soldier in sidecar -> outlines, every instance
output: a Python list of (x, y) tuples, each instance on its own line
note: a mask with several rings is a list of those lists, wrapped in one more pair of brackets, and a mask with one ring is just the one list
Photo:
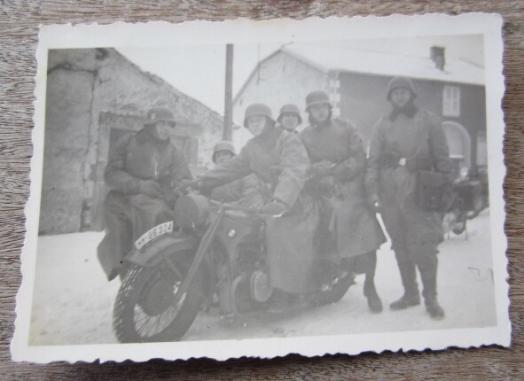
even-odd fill
[[(264, 185), (255, 174), (251, 174), (244, 177), (218, 187), (214, 189), (210, 196), (210, 199), (226, 203), (234, 203), (239, 206), (252, 208), (254, 209), (262, 207), (266, 198)], [(236, 156), (235, 150), (233, 144), (229, 141), (221, 141), (214, 146), (212, 158), (214, 165), (218, 166), (231, 160)]]

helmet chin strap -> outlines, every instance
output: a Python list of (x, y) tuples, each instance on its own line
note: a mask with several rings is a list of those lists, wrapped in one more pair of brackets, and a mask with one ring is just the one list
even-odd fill
[(325, 127), (329, 125), (331, 121), (332, 116), (331, 109), (330, 111), (327, 118), (323, 121), (319, 121), (314, 118), (313, 118), (311, 114), (309, 116), (309, 121), (311, 125), (319, 127)]
[(411, 118), (415, 115), (418, 110), (417, 106), (415, 105), (414, 100), (412, 97), (404, 106), (400, 107), (394, 104), (392, 104), (393, 108), (390, 114), (390, 118), (392, 121), (396, 119), (399, 115), (403, 114), (410, 118)]

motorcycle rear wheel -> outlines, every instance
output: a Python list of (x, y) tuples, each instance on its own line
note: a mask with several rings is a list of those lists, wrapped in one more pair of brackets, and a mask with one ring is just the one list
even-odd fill
[(170, 258), (172, 267), (163, 262), (154, 267), (133, 266), (125, 277), (117, 294), (113, 312), (113, 327), (118, 340), (123, 343), (156, 342), (177, 341), (181, 339), (190, 328), (204, 301), (203, 277), (200, 270), (198, 271), (186, 294), (183, 298), (176, 294), (191, 262), (186, 256)]

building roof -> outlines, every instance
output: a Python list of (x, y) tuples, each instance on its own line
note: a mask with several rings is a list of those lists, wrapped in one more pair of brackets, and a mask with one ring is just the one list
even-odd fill
[(360, 49), (338, 45), (334, 47), (329, 44), (317, 44), (294, 43), (283, 46), (278, 51), (289, 54), (323, 71), (340, 71), (392, 76), (405, 76), (413, 78), (478, 85), (484, 85), (484, 67), (459, 59), (452, 60), (447, 57), (444, 70), (439, 70), (429, 56), (429, 46), (427, 50), (427, 56), (416, 56), (404, 54)]
[(249, 82), (260, 66), (279, 54), (288, 54), (323, 72), (336, 71), (388, 76), (404, 76), (417, 79), (478, 85), (483, 86), (485, 82), (483, 67), (465, 60), (450, 60), (447, 56), (444, 70), (439, 70), (429, 56), (429, 46), (427, 57), (396, 53), (367, 50), (338, 45), (336, 48), (327, 44), (290, 43), (283, 46), (266, 57), (257, 64), (233, 99), (235, 103), (241, 95)]

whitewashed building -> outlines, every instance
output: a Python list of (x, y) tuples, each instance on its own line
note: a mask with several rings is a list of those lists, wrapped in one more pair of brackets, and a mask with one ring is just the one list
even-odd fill
[[(241, 126), (245, 108), (252, 102), (264, 102), (271, 107), (275, 115), (284, 103), (295, 103), (303, 112), (303, 119), (307, 121), (305, 110), (305, 96), (311, 91), (320, 89), (328, 92), (332, 102), (334, 115), (350, 121), (356, 125), (365, 140), (369, 139), (374, 125), (380, 116), (388, 112), (389, 108), (385, 93), (388, 81), (394, 76), (404, 76), (412, 78), (416, 87), (418, 104), (442, 117), (450, 146), (451, 153), (459, 166), (482, 171), (486, 165), (486, 129), (484, 71), (482, 66), (462, 60), (447, 60), (444, 47), (430, 46), (419, 56), (381, 52), (347, 47), (342, 44), (317, 44), (293, 43), (283, 46), (259, 62), (234, 98), (234, 121)], [(246, 138), (246, 134), (238, 134), (237, 140)]]

